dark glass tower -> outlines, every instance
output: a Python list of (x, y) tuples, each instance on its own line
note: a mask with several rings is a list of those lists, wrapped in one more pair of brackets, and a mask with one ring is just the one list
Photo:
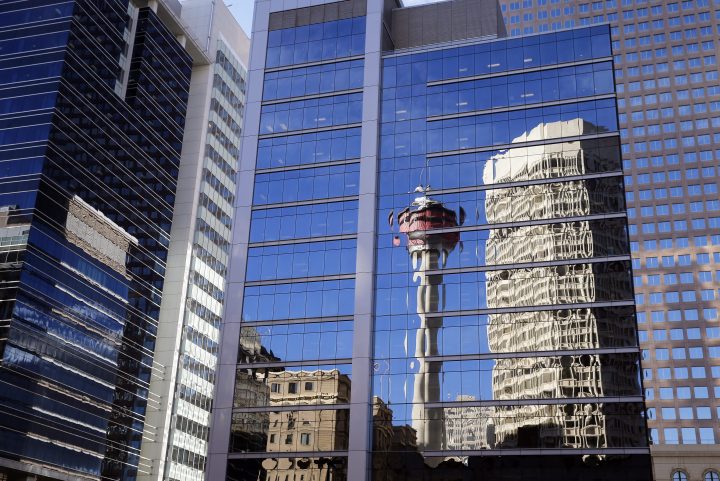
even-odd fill
[(147, 391), (153, 364), (154, 344), (182, 140), (192, 59), (177, 37), (181, 32), (163, 2), (137, 5), (126, 0), (88, 0), (66, 1), (33, 0), (0, 2), (0, 207), (2, 295), (0, 330), (0, 476), (22, 479), (27, 475), (63, 479), (133, 479), (137, 473), (145, 410), (160, 401)]
[(350, 0), (286, 9), (275, 1), (257, 1), (237, 215), (252, 219), (249, 227), (236, 230), (221, 351), (220, 379), (235, 377), (234, 389), (219, 387), (215, 402), (208, 477), (213, 480), (309, 480), (396, 481), (598, 479), (645, 481), (651, 479), (648, 440), (645, 423), (609, 27), (603, 26), (507, 40), (494, 0), (460, 0), (407, 8), (393, 2)]

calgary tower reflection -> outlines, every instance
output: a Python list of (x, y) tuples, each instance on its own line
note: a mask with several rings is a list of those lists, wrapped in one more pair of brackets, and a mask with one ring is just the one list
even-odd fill
[(445, 232), (445, 229), (459, 226), (455, 212), (443, 206), (441, 202), (431, 199), (428, 194), (429, 188), (418, 187), (415, 191), (421, 194), (413, 201), (412, 206), (399, 213), (398, 217), (399, 231), (407, 236), (407, 248), (411, 258), (414, 272), (413, 279), (417, 284), (417, 312), (420, 323), (416, 336), (415, 353), (418, 365), (415, 374), (413, 395), (412, 426), (416, 430), (418, 448), (422, 450), (441, 450), (445, 444), (444, 439), (443, 409), (438, 407), (426, 407), (428, 403), (440, 402), (440, 374), (442, 363), (431, 358), (438, 355), (438, 333), (443, 323), (443, 319), (439, 314), (444, 306), (443, 275), (438, 271), (444, 267), (448, 256), (459, 242), (459, 232)]

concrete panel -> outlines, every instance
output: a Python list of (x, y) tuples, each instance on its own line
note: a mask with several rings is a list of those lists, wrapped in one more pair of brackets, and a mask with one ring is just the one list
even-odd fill
[(253, 39), (254, 44), (256, 40), (255, 38), (256, 32), (268, 30), (268, 17), (270, 13), (270, 0), (260, 0), (255, 2), (255, 8), (254, 8), (252, 33)]

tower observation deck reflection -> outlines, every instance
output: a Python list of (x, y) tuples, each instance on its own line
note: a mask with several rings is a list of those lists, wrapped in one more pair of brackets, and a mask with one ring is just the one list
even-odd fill
[(412, 260), (415, 282), (419, 282), (417, 289), (417, 313), (421, 323), (417, 331), (415, 352), (418, 364), (414, 379), (413, 402), (413, 426), (417, 434), (417, 444), (420, 449), (431, 450), (444, 449), (444, 431), (443, 408), (428, 408), (425, 403), (440, 402), (440, 374), (442, 362), (428, 362), (427, 357), (438, 355), (438, 332), (442, 325), (442, 317), (428, 317), (427, 314), (441, 312), (443, 305), (442, 274), (435, 272), (444, 267), (448, 254), (454, 249), (459, 240), (459, 232), (433, 232), (440, 229), (458, 226), (456, 213), (444, 207), (442, 203), (431, 199), (427, 194), (427, 189), (417, 188), (423, 194), (416, 198), (412, 204), (415, 209), (404, 209), (398, 216), (399, 230), (407, 236), (407, 248)]

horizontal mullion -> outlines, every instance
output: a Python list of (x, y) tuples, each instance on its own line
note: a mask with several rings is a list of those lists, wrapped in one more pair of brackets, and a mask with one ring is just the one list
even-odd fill
[(506, 307), (487, 308), (483, 309), (459, 310), (447, 311), (432, 313), (425, 313), (425, 318), (432, 318), (453, 317), (471, 315), (500, 314), (506, 313), (535, 312), (554, 310), (560, 310), (609, 307), (635, 306), (635, 302), (631, 299), (617, 301), (603, 301), (579, 303), (549, 304), (545, 305)]
[(596, 100), (613, 99), (617, 98), (615, 94), (601, 94), (596, 95), (553, 101), (540, 102), (528, 104), (502, 107), (446, 114), (427, 117), (427, 122), (431, 122), (459, 118), (469, 117), (497, 113), (508, 112), (538, 108), (564, 105)]
[(602, 138), (619, 137), (619, 131), (586, 135), (569, 136), (533, 141), (512, 143), (478, 147), (448, 151), (435, 152), (426, 154), (427, 158), (431, 158), (470, 153), (484, 152), (498, 150), (507, 150), (519, 148), (548, 145), (561, 143), (578, 142)]
[[(619, 354), (636, 354), (640, 352), (640, 348), (636, 346), (634, 347), (608, 348), (578, 349), (567, 349), (561, 350), (539, 351), (499, 352), (487, 353), (438, 356), (412, 356), (417, 359), (421, 359), (426, 362), (449, 362), (454, 361), (477, 360), (516, 359), (537, 358), (559, 356), (569, 356)], [(394, 358), (390, 357), (389, 359), (405, 359), (405, 357)]]
[(353, 89), (349, 89), (313, 94), (309, 94), (301, 96), (286, 97), (270, 100), (264, 100), (261, 105), (271, 105), (290, 102), (323, 98), (331, 97), (341, 95), (360, 93), (364, 92), (362, 88), (355, 88)]
[(276, 367), (301, 367), (306, 366), (312, 368), (318, 365), (341, 364), (352, 364), (352, 358), (339, 358), (337, 359), (324, 359), (314, 360), (292, 361), (270, 362), (246, 363), (237, 363), (237, 369), (271, 368)]
[(586, 174), (557, 177), (506, 182), (454, 188), (428, 190), (426, 192), (432, 195), (438, 195), (459, 193), (503, 189), (517, 187), (521, 187), (559, 183), (594, 179), (615, 177), (622, 178), (624, 173), (620, 170)]
[(540, 398), (509, 400), (485, 400), (438, 402), (431, 402), (423, 404), (429, 408), (452, 408), (475, 407), (534, 405), (582, 404), (585, 403), (641, 403), (645, 401), (641, 395), (635, 396), (618, 396), (596, 397), (581, 397), (559, 398), (548, 399)]
[(533, 448), (499, 449), (465, 450), (431, 451), (419, 451), (425, 457), (443, 457), (443, 458), (455, 456), (516, 456), (520, 455), (525, 456), (551, 456), (566, 455), (570, 456), (593, 455), (603, 455), (607, 456), (612, 455), (646, 455), (650, 453), (650, 447), (645, 448), (602, 448), (594, 449), (572, 448)]
[(271, 320), (253, 321), (241, 321), (241, 327), (269, 326), (274, 325), (299, 324), (304, 324), (328, 322), (350, 321), (354, 320), (352, 315), (345, 316), (332, 316), (309, 318), (295, 318)]
[(456, 268), (440, 269), (423, 271), (423, 275), (429, 276), (436, 275), (457, 274), (477, 272), (491, 272), (499, 270), (522, 269), (568, 265), (585, 264), (594, 264), (621, 261), (630, 261), (631, 257), (629, 253), (626, 255), (618, 255), (583, 258), (562, 259), (554, 260), (505, 264), (494, 264), (479, 266), (473, 266)]
[(461, 77), (453, 79), (449, 79), (427, 82), (428, 87), (432, 86), (459, 83), (490, 78), (502, 77), (511, 75), (557, 69), (565, 67), (578, 66), (612, 61), (612, 57), (601, 57), (585, 60), (573, 61), (541, 66), (512, 70), (507, 70), (499, 72), (494, 72), (486, 74), (482, 74), (466, 77)]
[(254, 169), (255, 174), (270, 173), (315, 168), (338, 165), (359, 163), (361, 159), (357, 158), (352, 159), (347, 159), (306, 164), (302, 164), (280, 167)]
[(358, 122), (359, 123), (352, 123), (339, 125), (335, 126), (321, 127), (306, 129), (296, 130), (276, 133), (266, 134), (260, 134), (258, 137), (259, 140), (270, 138), (284, 137), (304, 134), (338, 130), (343, 130), (353, 128), (357, 128), (362, 127), (362, 123)]
[(295, 69), (307, 67), (317, 66), (350, 61), (356, 60), (360, 60), (364, 59), (364, 55), (355, 55), (353, 56), (342, 57), (331, 59), (311, 62), (307, 62), (298, 64), (292, 64), (284, 66), (266, 68), (264, 72), (268, 73)]
[(342, 234), (340, 235), (320, 236), (289, 239), (284, 240), (253, 242), (248, 244), (248, 248), (272, 246), (288, 245), (306, 243), (320, 242), (340, 240), (350, 240), (358, 238), (356, 234)]
[(256, 453), (242, 452), (228, 453), (227, 457), (229, 460), (240, 459), (258, 459), (281, 458), (293, 458), (344, 457), (348, 457), (348, 451), (298, 451), (278, 452), (272, 451), (274, 452), (254, 452)]
[(246, 281), (244, 286), (248, 287), (263, 286), (281, 284), (288, 284), (300, 282), (313, 282), (320, 281), (343, 280), (355, 279), (355, 273), (351, 274), (341, 274), (322, 276), (299, 277), (295, 278), (284, 278), (253, 281)]
[(331, 410), (345, 410), (350, 409), (350, 404), (346, 403), (339, 403), (335, 404), (314, 404), (292, 405), (264, 406), (248, 407), (234, 408), (233, 413), (258, 412), (271, 412), (306, 411)]
[(429, 229), (422, 232), (427, 235), (449, 233), (456, 232), (467, 232), (508, 228), (543, 225), (549, 225), (582, 221), (589, 221), (620, 218), (627, 218), (626, 212), (617, 212), (619, 213), (595, 214), (591, 214), (579, 216), (562, 217), (545, 219), (487, 224), (483, 224), (474, 226), (442, 228), (440, 229)]
[(318, 204), (340, 202), (358, 200), (359, 196), (354, 196), (332, 197), (328, 198), (307, 200), (308, 201), (294, 201), (281, 203), (265, 204), (256, 204), (252, 206), (252, 210), (259, 210), (276, 208), (281, 207), (287, 207), (309, 205), (314, 205)]

